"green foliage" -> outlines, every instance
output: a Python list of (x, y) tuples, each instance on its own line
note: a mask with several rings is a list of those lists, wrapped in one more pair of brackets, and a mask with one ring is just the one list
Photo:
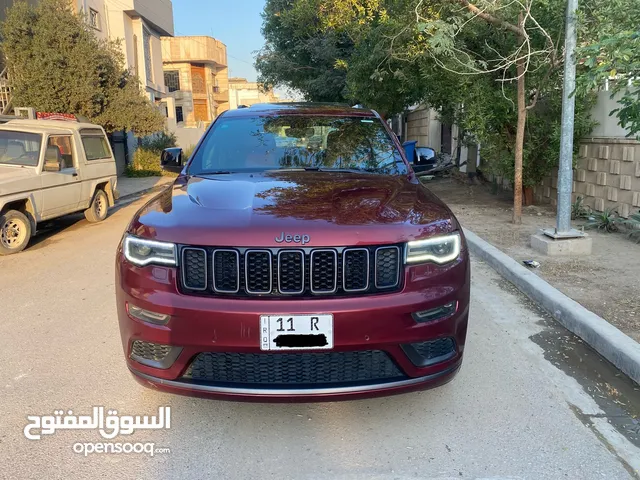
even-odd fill
[(578, 196), (572, 204), (571, 215), (571, 219), (573, 220), (581, 218), (588, 218), (591, 214), (591, 207), (584, 205), (583, 200), (584, 200), (582, 196)]
[(616, 232), (619, 230), (618, 225), (620, 222), (620, 218), (617, 213), (617, 207), (612, 208), (607, 208), (602, 212), (595, 212), (588, 217), (587, 222), (583, 225), (584, 229), (596, 229), (607, 233)]
[(290, 0), (268, 0), (263, 15), (264, 21), (262, 31), (266, 41), (265, 46), (259, 53), (256, 60), (256, 67), (259, 72), (258, 81), (268, 88), (278, 85), (285, 86), (303, 93), (308, 100), (325, 102), (343, 102), (347, 100), (346, 87), (346, 72), (339, 62), (348, 59), (353, 51), (353, 42), (345, 35), (332, 31), (319, 31), (319, 21), (315, 4), (313, 9), (307, 10), (304, 2), (294, 2)]
[(631, 214), (628, 219), (621, 220), (619, 223), (624, 227), (627, 232), (628, 237), (635, 241), (636, 243), (640, 243), (640, 211), (637, 213)]
[(75, 14), (67, 0), (43, 0), (33, 7), (22, 1), (16, 3), (7, 12), (6, 20), (1, 27), (3, 50), (12, 82), (14, 105), (33, 107), (37, 110), (81, 115), (102, 126), (108, 131), (131, 130), (140, 135), (146, 135), (164, 129), (164, 117), (142, 93), (138, 79), (125, 70), (122, 51), (116, 42), (98, 40), (81, 16)]
[(177, 141), (176, 135), (173, 133), (168, 133), (164, 131), (157, 134), (143, 138), (140, 144), (140, 148), (152, 151), (160, 155), (164, 149), (174, 147), (176, 147)]
[(125, 174), (129, 177), (169, 176), (177, 176), (177, 174), (163, 170), (160, 165), (160, 152), (140, 147), (134, 152), (133, 160), (127, 168)]
[(579, 78), (578, 91), (596, 90), (602, 87), (607, 79), (611, 79), (611, 99), (620, 94), (618, 101), (620, 106), (612, 111), (611, 115), (616, 115), (620, 126), (629, 130), (628, 136), (636, 136), (640, 139), (640, 11), (637, 0), (591, 0), (587, 5), (588, 11), (584, 21), (586, 38), (578, 53), (582, 60), (581, 71)]
[[(419, 3), (412, 0), (266, 0), (263, 29), (267, 43), (256, 64), (263, 82), (300, 89), (309, 101), (348, 101), (376, 109), (384, 116), (403, 112), (409, 105), (428, 104), (438, 111), (443, 122), (458, 125), (464, 133), (460, 143), (480, 142), (484, 167), (488, 172), (513, 179), (517, 115), (516, 104), (516, 83), (502, 81), (515, 76), (514, 65), (483, 74), (460, 75), (459, 71), (491, 71), (496, 64), (492, 59), (509, 56), (519, 48), (517, 36), (512, 32), (474, 17), (456, 2), (437, 0)], [(523, 182), (526, 187), (536, 185), (558, 164), (560, 137), (562, 82), (562, 62), (551, 65), (550, 55), (534, 55), (526, 77), (527, 103), (531, 102), (534, 92), (538, 92), (537, 105), (528, 111), (525, 137)], [(562, 0), (546, 0), (532, 2), (532, 13), (562, 50), (566, 1)], [(594, 124), (588, 116), (595, 98), (586, 90), (577, 93), (574, 139), (589, 134)], [(478, 1), (484, 11), (495, 15), (516, 25), (520, 6), (517, 2), (494, 2)], [(529, 23), (531, 48), (541, 50), (547, 45), (547, 38)]]

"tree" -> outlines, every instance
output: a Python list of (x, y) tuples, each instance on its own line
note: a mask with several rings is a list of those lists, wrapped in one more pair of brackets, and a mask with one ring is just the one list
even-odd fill
[(340, 67), (340, 62), (350, 57), (353, 51), (353, 44), (347, 36), (333, 31), (321, 30), (317, 11), (305, 9), (302, 4), (289, 0), (269, 0), (266, 5), (263, 15), (264, 21), (262, 31), (266, 41), (265, 46), (257, 55), (256, 66), (260, 74), (258, 80), (267, 89), (277, 85), (301, 91), (308, 100), (323, 102), (345, 102), (348, 96), (346, 90), (346, 71)]
[[(589, 3), (586, 17), (584, 21), (587, 38), (581, 42), (578, 54), (582, 61), (578, 90), (583, 92), (600, 89), (607, 80), (611, 81), (612, 99), (620, 93), (619, 106), (610, 113), (617, 116), (620, 126), (629, 130), (628, 136), (636, 136), (640, 138), (640, 11), (636, 0), (611, 0), (606, 2)], [(597, 33), (589, 36), (589, 27)]]
[(75, 14), (66, 0), (42, 0), (38, 6), (32, 7), (23, 2), (18, 2), (8, 10), (7, 19), (1, 26), (2, 46), (11, 80), (14, 104), (33, 107), (38, 110), (81, 115), (103, 126), (107, 131), (130, 130), (142, 136), (164, 129), (164, 117), (141, 92), (139, 80), (124, 68), (123, 55), (117, 42), (98, 40), (80, 15)]
[[(491, 172), (515, 180), (514, 218), (518, 220), (521, 188), (515, 166), (522, 164), (522, 184), (529, 187), (539, 183), (558, 162), (562, 89), (562, 56), (560, 52), (564, 28), (564, 0), (479, 1), (475, 3), (459, 0), (274, 0), (267, 0), (267, 7), (278, 1), (278, 18), (287, 17), (295, 11), (306, 14), (304, 22), (290, 23), (286, 35), (288, 40), (302, 34), (314, 37), (331, 36), (349, 39), (353, 47), (326, 64), (344, 70), (345, 96), (387, 114), (399, 113), (412, 104), (423, 103), (437, 110), (443, 123), (457, 124), (464, 134), (459, 143), (481, 142), (483, 158)], [(575, 133), (578, 137), (588, 133), (592, 125), (588, 113), (592, 104), (589, 94), (580, 93), (577, 109)], [(274, 31), (272, 47), (278, 52), (278, 31)], [(265, 26), (270, 17), (268, 7), (265, 11)], [(290, 75), (285, 71), (281, 77), (286, 80)]]

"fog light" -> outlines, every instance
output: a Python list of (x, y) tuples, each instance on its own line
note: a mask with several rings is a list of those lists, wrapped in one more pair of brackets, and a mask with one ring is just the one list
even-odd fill
[(162, 314), (146, 310), (128, 303), (127, 302), (126, 306), (128, 314), (133, 318), (141, 321), (155, 324), (160, 325), (165, 325), (170, 321), (171, 316), (167, 314)]
[(433, 309), (423, 311), (415, 312), (411, 315), (416, 322), (422, 323), (429, 322), (441, 319), (449, 316), (453, 314), (457, 311), (457, 301), (454, 301)]

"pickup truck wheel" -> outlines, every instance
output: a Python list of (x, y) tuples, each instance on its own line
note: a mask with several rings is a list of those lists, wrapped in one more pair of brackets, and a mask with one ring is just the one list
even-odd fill
[(31, 224), (28, 218), (22, 212), (15, 210), (10, 210), (0, 216), (0, 255), (7, 255), (17, 253), (25, 249), (31, 237)]
[(89, 222), (94, 223), (100, 222), (106, 219), (108, 212), (109, 205), (108, 198), (106, 194), (103, 190), (97, 190), (95, 194), (92, 202), (89, 208), (84, 212), (86, 218)]

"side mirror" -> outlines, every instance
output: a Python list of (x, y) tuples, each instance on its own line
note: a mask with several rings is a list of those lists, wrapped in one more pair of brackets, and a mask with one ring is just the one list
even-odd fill
[(163, 170), (175, 173), (180, 173), (184, 166), (183, 153), (182, 148), (176, 147), (168, 148), (163, 151), (161, 157), (161, 167)]
[(44, 166), (43, 170), (46, 172), (60, 172), (62, 168), (61, 167), (61, 162), (60, 162), (53, 160), (45, 160)]

